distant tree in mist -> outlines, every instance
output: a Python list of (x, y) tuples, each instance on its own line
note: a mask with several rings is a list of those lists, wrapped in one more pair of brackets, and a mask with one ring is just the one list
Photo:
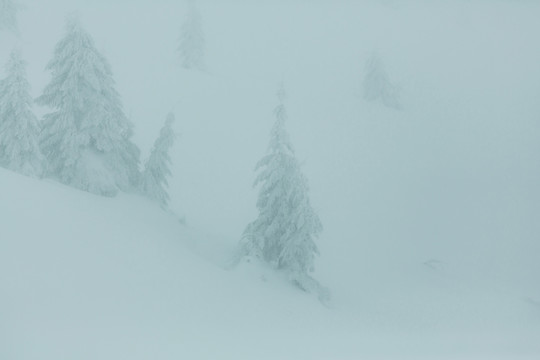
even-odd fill
[(30, 94), (30, 86), (26, 76), (26, 65), (18, 51), (13, 51), (6, 66), (7, 77), (0, 81), (0, 165), (17, 172), (30, 176), (41, 177), (43, 170), (44, 158), (41, 153), (39, 146), (39, 134), (40, 130), (38, 121), (32, 111), (33, 100)]
[(96, 49), (92, 38), (74, 19), (68, 23), (66, 34), (56, 46), (53, 58), (47, 65), (52, 74), (51, 80), (40, 97), (36, 101), (40, 104), (50, 106), (54, 111), (45, 115), (40, 140), (40, 146), (49, 163), (48, 175), (68, 185), (98, 194), (113, 196), (118, 190), (131, 191), (139, 186), (140, 175), (138, 167), (139, 161), (139, 150), (130, 140), (134, 127), (124, 113), (119, 95), (116, 90), (109, 63)]
[(15, 30), (17, 26), (17, 13), (20, 7), (19, 1), (15, 0), (0, 0), (0, 30)]
[(276, 119), (272, 129), (267, 155), (262, 158), (256, 165), (257, 176), (254, 185), (260, 187), (257, 203), (258, 217), (246, 227), (240, 247), (240, 254), (245, 255), (252, 255), (260, 258), (277, 269), (284, 270), (289, 273), (291, 280), (303, 289), (319, 291), (320, 287), (308, 274), (313, 271), (314, 263), (314, 257), (319, 253), (314, 240), (322, 230), (322, 223), (310, 204), (308, 182), (302, 171), (285, 127), (287, 115), (284, 103), (285, 96), (283, 88), (277, 93), (280, 101), (274, 112)]
[(364, 99), (371, 102), (380, 101), (384, 106), (395, 109), (401, 109), (401, 105), (399, 99), (399, 89), (390, 80), (382, 60), (375, 52), (368, 61), (366, 65), (364, 81), (363, 82), (363, 95)]
[(181, 66), (186, 69), (205, 70), (205, 64), (204, 58), (205, 54), (205, 42), (200, 13), (197, 7), (195, 0), (187, 0), (188, 10), (182, 26), (178, 50), (180, 55)]
[(156, 201), (164, 208), (168, 206), (169, 196), (167, 191), (168, 183), (167, 178), (172, 175), (170, 169), (171, 161), (169, 152), (174, 143), (176, 136), (172, 128), (174, 120), (174, 116), (171, 112), (167, 117), (166, 121), (160, 132), (159, 136), (154, 143), (151, 153), (145, 164), (142, 180), (142, 186), (144, 194)]

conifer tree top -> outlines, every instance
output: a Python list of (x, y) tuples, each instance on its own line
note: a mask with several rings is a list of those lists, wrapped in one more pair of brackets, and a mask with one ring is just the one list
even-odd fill
[(14, 72), (17, 71), (17, 72), (26, 65), (25, 61), (22, 58), (21, 52), (19, 48), (14, 48), (11, 52), (9, 58), (9, 59), (5, 66), (6, 72), (9, 74)]
[(366, 64), (366, 71), (363, 83), (364, 91), (364, 99), (368, 101), (375, 101), (379, 100), (387, 107), (399, 110), (402, 108), (399, 99), (399, 88), (391, 82), (382, 59), (375, 51)]
[(24, 84), (20, 84), (26, 89), (29, 89), (29, 85), (26, 79), (26, 62), (23, 60), (20, 49), (16, 48), (11, 51), (8, 61), (5, 65), (5, 70), (7, 75), (6, 78), (7, 81), (11, 81), (8, 79), (23, 79)]
[(170, 148), (173, 146), (176, 135), (171, 127), (175, 119), (173, 114), (169, 113), (157, 139), (155, 141), (150, 155), (145, 164), (145, 168), (143, 176), (143, 190), (146, 195), (159, 202), (164, 209), (167, 205), (169, 200), (169, 196), (166, 190), (168, 186), (168, 179), (172, 174), (170, 170), (171, 160), (169, 153)]
[(44, 162), (38, 143), (38, 138), (40, 130), (37, 119), (31, 110), (33, 102), (30, 92), (30, 85), (26, 77), (26, 67), (25, 62), (22, 58), (19, 49), (12, 51), (6, 66), (7, 76), (0, 81), (0, 165), (17, 172), (31, 176), (41, 176)]
[(278, 101), (278, 105), (274, 109), (275, 121), (271, 131), (271, 137), (268, 148), (268, 153), (279, 153), (288, 154), (294, 156), (294, 149), (285, 128), (285, 124), (288, 117), (285, 105), (286, 95), (283, 83), (281, 83), (277, 93)]
[(71, 17), (66, 21), (66, 31), (64, 36), (55, 47), (54, 55), (46, 67), (52, 74), (51, 82), (45, 87), (43, 95), (35, 100), (41, 104), (55, 107), (64, 106), (66, 101), (73, 102), (79, 107), (85, 106), (80, 102), (83, 98), (88, 100), (88, 94), (105, 95), (112, 100), (116, 100), (120, 97), (114, 89), (114, 82), (110, 65), (103, 55), (99, 53), (90, 34), (84, 30), (77, 18)]
[[(26, 62), (22, 59), (21, 51), (16, 47), (10, 54), (8, 61), (5, 65), (6, 73), (6, 78), (0, 82), (0, 92), (2, 92), (1, 96), (4, 100), (3, 104), (0, 104), (3, 112), (7, 111), (6, 106), (14, 106), (14, 104), (26, 105), (29, 109), (32, 105), (32, 99), (30, 95), (30, 85), (26, 77)], [(16, 109), (12, 109), (13, 112)]]
[(194, 0), (189, 0), (187, 6), (187, 12), (182, 27), (182, 31), (178, 48), (181, 64), (185, 69), (205, 70), (206, 66), (204, 57), (205, 49), (205, 41), (201, 21), (201, 17)]
[(17, 0), (0, 0), (0, 31), (5, 29), (8, 30), (12, 30), (16, 31), (17, 27), (17, 13), (20, 7), (20, 5)]

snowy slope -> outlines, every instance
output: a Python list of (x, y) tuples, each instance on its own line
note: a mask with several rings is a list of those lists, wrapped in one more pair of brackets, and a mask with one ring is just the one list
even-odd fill
[[(171, 208), (187, 218), (187, 227), (145, 199), (125, 194), (112, 199), (96, 197), (47, 180), (37, 181), (0, 169), (0, 359), (271, 359), (540, 358), (540, 187), (539, 146), (540, 42), (540, 3), (525, 1), (456, 1), (447, 3), (423, 1), (199, 1), (207, 45), (207, 72), (191, 72), (180, 69), (175, 51), (186, 5), (183, 1), (25, 0), (17, 35), (0, 31), (0, 61), (4, 64), (12, 47), (21, 46), (34, 96), (39, 96), (51, 75), (44, 70), (63, 31), (65, 16), (75, 10), (111, 65), (128, 116), (136, 123), (134, 140), (146, 156), (168, 111), (174, 111), (180, 136), (172, 151)], [(324, 225), (315, 277), (333, 291), (331, 308), (322, 307), (313, 296), (296, 290), (263, 266), (244, 263), (232, 270), (223, 269), (243, 229), (256, 216), (253, 166), (266, 151), (277, 84), (282, 80), (287, 86), (290, 121), (286, 124), (311, 186), (311, 197)], [(375, 49), (382, 55), (392, 80), (401, 88), (403, 111), (390, 110), (362, 100), (361, 87), (365, 63)], [(38, 118), (51, 109), (35, 107)]]
[(2, 231), (0, 244), (1, 302), (2, 359), (73, 358), (81, 359), (148, 358), (173, 358), (174, 354), (189, 354), (198, 358), (204, 354), (215, 354), (240, 351), (242, 337), (256, 341), (259, 335), (251, 333), (263, 324), (266, 332), (324, 328), (318, 317), (329, 322), (328, 311), (310, 297), (289, 287), (267, 275), (268, 281), (264, 283), (256, 275), (241, 271), (229, 272), (191, 252), (206, 238), (184, 226), (153, 204), (139, 197), (124, 195), (115, 199), (100, 198), (50, 182), (40, 182), (1, 170), (0, 178)]
[[(449, 355), (479, 357), (496, 355), (501, 358), (534, 358), (540, 349), (535, 337), (540, 334), (540, 309), (533, 298), (520, 298), (510, 291), (487, 286), (479, 290), (475, 281), (444, 275), (444, 264), (435, 263), (399, 274), (391, 271), (377, 275), (377, 282), (350, 284), (351, 288), (364, 288), (360, 299), (345, 293), (339, 294), (333, 308), (323, 307), (315, 298), (288, 285), (285, 280), (259, 265), (243, 263), (233, 270), (224, 270), (219, 263), (228, 257), (227, 251), (211, 248), (219, 242), (201, 232), (183, 225), (151, 203), (136, 196), (122, 195), (116, 198), (103, 198), (68, 188), (50, 181), (38, 181), (0, 169), (0, 216), (2, 220), (0, 244), (0, 359), (175, 359), (182, 358), (205, 359), (355, 359), (364, 354), (371, 358), (436, 357)], [(357, 276), (360, 282), (372, 277), (371, 273)], [(400, 282), (400, 286), (384, 286), (389, 282)]]

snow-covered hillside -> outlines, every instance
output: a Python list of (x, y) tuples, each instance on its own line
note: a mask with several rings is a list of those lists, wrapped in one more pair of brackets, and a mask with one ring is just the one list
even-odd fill
[(281, 277), (260, 264), (244, 262), (231, 271), (222, 267), (233, 249), (219, 248), (219, 240), (180, 223), (173, 215), (163, 212), (157, 205), (136, 196), (122, 195), (116, 198), (103, 198), (47, 181), (35, 180), (0, 169), (0, 216), (2, 220), (0, 250), (0, 359), (179, 359), (357, 359), (365, 355), (369, 358), (449, 357), (494, 358), (534, 358), (539, 352), (540, 318), (539, 293), (518, 293), (500, 283), (491, 284), (457, 274), (452, 266), (435, 261), (396, 272), (358, 274), (358, 282), (349, 284), (352, 292), (335, 294), (335, 303), (329, 308), (322, 306), (314, 297), (291, 286)]
[[(540, 359), (540, 50), (540, 2), (506, 0), (404, 1), (382, 0), (350, 1), (325, 0), (239, 1), (199, 0), (191, 36), (182, 37), (189, 0), (20, 0), (15, 23), (0, 28), (0, 65), (7, 64), (12, 49), (18, 49), (26, 64), (31, 99), (41, 96), (54, 75), (46, 67), (65, 31), (66, 16), (75, 16), (94, 41), (96, 50), (108, 60), (126, 118), (134, 125), (132, 141), (140, 149), (143, 166), (169, 112), (176, 116), (171, 130), (179, 135), (168, 150), (172, 161), (168, 192), (173, 216), (148, 199), (120, 192), (115, 198), (100, 197), (59, 184), (47, 176), (40, 181), (0, 168), (0, 360), (237, 359), (405, 359), (409, 358)], [(257, 218), (254, 164), (264, 156), (274, 118), (277, 84), (284, 82), (287, 92), (287, 129), (303, 172), (309, 180), (310, 201), (324, 228), (316, 243), (320, 251), (313, 276), (333, 292), (328, 306), (289, 284), (285, 277), (252, 259), (230, 269), (230, 260), (246, 226)], [(40, 124), (54, 108), (43, 103), (32, 106)], [(179, 47), (196, 48), (194, 63), (186, 64)], [(375, 68), (368, 66), (374, 55), (382, 61)], [(8, 76), (8, 69), (0, 71), (0, 80)]]
[(227, 271), (212, 261), (218, 257), (201, 258), (197, 253), (204, 253), (208, 237), (180, 224), (174, 217), (161, 211), (158, 206), (138, 197), (124, 195), (114, 199), (98, 197), (51, 182), (41, 182), (0, 170), (2, 232), (0, 244), (1, 322), (1, 359), (39, 359), (69, 358), (84, 359), (151, 358), (170, 359), (187, 356), (211, 358), (220, 354), (255, 354), (264, 350), (253, 346), (252, 341), (263, 343), (263, 333), (278, 334), (284, 331), (302, 334), (306, 330), (325, 329), (331, 320), (329, 311), (307, 295), (293, 289), (263, 269)]

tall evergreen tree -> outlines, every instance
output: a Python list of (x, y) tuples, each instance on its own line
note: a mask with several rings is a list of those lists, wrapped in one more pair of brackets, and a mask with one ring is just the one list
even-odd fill
[(5, 29), (8, 30), (15, 30), (17, 27), (17, 13), (20, 7), (18, 1), (14, 0), (0, 0), (0, 31)]
[(241, 245), (241, 253), (258, 256), (278, 269), (287, 270), (295, 282), (303, 288), (307, 287), (304, 280), (313, 269), (314, 256), (319, 253), (314, 240), (322, 230), (322, 225), (309, 200), (307, 179), (302, 173), (292, 145), (285, 129), (285, 123), (287, 116), (284, 101), (285, 96), (282, 88), (278, 94), (280, 102), (274, 111), (276, 119), (272, 129), (268, 152), (256, 165), (257, 175), (254, 186), (260, 185), (260, 189), (257, 202), (258, 218), (246, 227)]
[(113, 195), (119, 190), (129, 191), (139, 186), (139, 150), (130, 140), (134, 127), (124, 113), (119, 95), (116, 89), (109, 63), (95, 47), (93, 39), (74, 19), (68, 22), (66, 35), (56, 46), (53, 58), (46, 67), (52, 72), (52, 79), (36, 102), (50, 107), (55, 110), (45, 116), (40, 141), (42, 150), (49, 162), (48, 174), (69, 185), (88, 191), (104, 195)]
[(160, 132), (159, 136), (154, 143), (150, 156), (146, 162), (142, 180), (143, 182), (143, 192), (150, 198), (155, 200), (164, 208), (166, 208), (170, 199), (167, 191), (168, 183), (167, 178), (172, 175), (170, 169), (171, 161), (169, 151), (173, 145), (176, 136), (172, 128), (174, 120), (174, 116), (171, 112), (167, 117), (166, 121)]
[(205, 41), (202, 26), (201, 17), (198, 9), (195, 0), (188, 0), (188, 10), (182, 26), (182, 30), (178, 50), (180, 54), (181, 65), (186, 69), (205, 70), (205, 62), (204, 58), (205, 52)]
[(26, 77), (26, 65), (18, 51), (13, 51), (6, 66), (7, 77), (0, 81), (0, 165), (26, 175), (40, 177), (43, 171), (44, 160), (39, 147), (39, 123), (31, 109), (33, 102), (30, 92), (30, 86)]
[(382, 60), (376, 53), (373, 53), (366, 65), (366, 70), (363, 83), (364, 93), (364, 99), (371, 102), (380, 101), (384, 106), (398, 110), (402, 108), (399, 99), (399, 89), (390, 80)]

